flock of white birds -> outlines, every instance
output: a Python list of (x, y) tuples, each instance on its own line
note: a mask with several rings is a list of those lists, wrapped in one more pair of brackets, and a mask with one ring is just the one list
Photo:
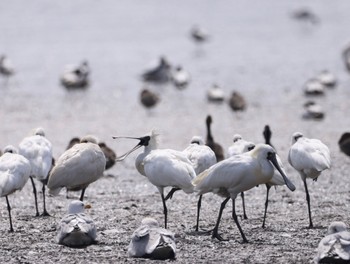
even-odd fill
[[(264, 228), (268, 201), (268, 193), (271, 186), (278, 185), (284, 185), (292, 191), (296, 190), (294, 184), (288, 179), (281, 160), (270, 142), (271, 131), (268, 125), (264, 128), (265, 144), (257, 144), (244, 140), (242, 136), (237, 134), (233, 138), (233, 144), (228, 149), (229, 157), (222, 159), (218, 153), (222, 148), (210, 148), (208, 142), (215, 145), (210, 129), (211, 117), (207, 117), (208, 136), (206, 141), (197, 135), (193, 137), (188, 147), (182, 151), (171, 149), (159, 148), (159, 134), (153, 130), (148, 135), (140, 137), (127, 137), (140, 142), (132, 149), (114, 160), (121, 163), (130, 153), (144, 146), (143, 152), (139, 153), (135, 161), (135, 166), (138, 172), (146, 177), (159, 191), (163, 207), (165, 229), (160, 228), (154, 221), (146, 220), (134, 234), (129, 249), (129, 256), (140, 256), (141, 247), (155, 247), (144, 245), (145, 241), (152, 241), (149, 236), (157, 234), (155, 239), (163, 246), (167, 245), (165, 249), (159, 252), (166, 252), (167, 256), (175, 256), (174, 234), (166, 230), (168, 221), (168, 213), (166, 201), (171, 198), (176, 191), (181, 190), (188, 194), (195, 193), (199, 195), (197, 210), (197, 220), (195, 230), (199, 230), (200, 209), (203, 195), (207, 193), (213, 193), (223, 197), (216, 224), (212, 232), (212, 237), (220, 240), (226, 240), (219, 232), (219, 227), (221, 216), (227, 202), (231, 199), (233, 204), (232, 216), (244, 242), (248, 242), (238, 220), (235, 210), (235, 200), (238, 195), (258, 185), (263, 184), (267, 185), (267, 194), (263, 224)], [(4, 153), (0, 158), (0, 196), (6, 198), (9, 213), (10, 231), (14, 231), (11, 215), (11, 209), (8, 197), (11, 193), (21, 189), (31, 179), (35, 200), (36, 216), (39, 216), (35, 180), (40, 181), (42, 185), (43, 203), (44, 207), (42, 215), (49, 215), (45, 206), (46, 186), (51, 195), (58, 195), (62, 187), (69, 191), (81, 191), (80, 201), (74, 201), (70, 204), (67, 215), (61, 220), (57, 242), (72, 247), (82, 247), (96, 242), (96, 228), (92, 220), (83, 213), (84, 206), (83, 199), (86, 188), (102, 176), (106, 167), (106, 157), (95, 137), (89, 135), (84, 137), (77, 143), (70, 147), (55, 161), (52, 155), (52, 147), (50, 142), (45, 136), (44, 128), (36, 128), (32, 135), (24, 138), (20, 143), (17, 151), (14, 146), (9, 146), (4, 149)], [(319, 140), (306, 138), (302, 133), (296, 131), (293, 135), (288, 159), (291, 166), (298, 171), (304, 183), (308, 208), (309, 226), (313, 227), (307, 183), (307, 178), (316, 180), (325, 169), (329, 169), (331, 165), (329, 148)], [(144, 256), (150, 256), (151, 252), (149, 248), (144, 250)], [(172, 188), (168, 194), (163, 193), (166, 187)]]
[[(242, 198), (245, 219), (244, 192), (264, 183), (267, 188), (264, 217), (262, 227), (265, 227), (269, 196), (269, 191), (272, 186), (284, 185), (291, 191), (295, 191), (295, 186), (288, 178), (281, 160), (270, 141), (271, 133), (269, 126), (264, 128), (265, 144), (257, 144), (247, 141), (239, 134), (234, 135), (232, 145), (228, 149), (229, 157), (224, 158), (222, 147), (215, 143), (211, 134), (210, 125), (212, 121), (209, 115), (206, 121), (208, 134), (206, 141), (197, 135), (193, 137), (188, 147), (184, 151), (159, 148), (159, 134), (154, 130), (142, 137), (127, 137), (140, 141), (135, 147), (123, 155), (115, 157), (113, 161), (121, 162), (131, 153), (139, 148), (145, 147), (135, 160), (135, 169), (149, 180), (159, 191), (163, 207), (165, 229), (161, 228), (155, 219), (145, 218), (132, 236), (128, 251), (130, 257), (147, 257), (159, 259), (175, 258), (176, 254), (175, 238), (174, 233), (167, 229), (168, 217), (167, 200), (172, 198), (175, 192), (181, 190), (187, 194), (196, 193), (199, 197), (197, 207), (197, 215), (195, 231), (199, 231), (200, 211), (202, 203), (202, 196), (207, 193), (213, 193), (223, 198), (211, 237), (222, 241), (226, 239), (218, 232), (222, 213), (230, 199), (233, 205), (232, 216), (245, 244), (248, 240), (238, 220), (235, 208), (236, 197), (240, 194)], [(45, 200), (47, 187), (50, 195), (58, 195), (63, 187), (68, 191), (81, 191), (80, 199), (70, 203), (67, 214), (61, 221), (58, 228), (57, 243), (72, 247), (85, 247), (96, 242), (96, 228), (91, 218), (84, 213), (84, 194), (87, 187), (101, 177), (106, 169), (107, 159), (96, 138), (90, 135), (85, 136), (61, 155), (57, 161), (53, 158), (51, 142), (45, 137), (44, 129), (38, 128), (20, 142), (18, 148), (10, 145), (5, 148), (0, 158), (0, 196), (6, 199), (9, 218), (10, 232), (14, 231), (11, 214), (11, 208), (8, 196), (16, 191), (21, 190), (30, 178), (33, 189), (36, 216), (40, 215), (38, 207), (36, 181), (42, 182), (43, 216), (48, 216)], [(300, 132), (294, 132), (288, 156), (289, 164), (299, 173), (304, 185), (308, 208), (309, 228), (313, 227), (307, 179), (317, 180), (323, 171), (331, 167), (330, 151), (327, 146), (318, 139), (307, 138)], [(350, 235), (344, 223), (335, 222), (330, 225), (328, 234), (320, 243), (315, 261), (329, 260), (335, 256), (341, 259), (350, 260)], [(68, 88), (85, 87), (88, 83), (89, 64), (85, 61), (78, 67), (66, 71), (61, 77), (62, 84)], [(169, 64), (162, 57), (159, 66), (143, 75), (144, 79), (158, 81), (168, 79)], [(179, 66), (171, 79), (178, 88), (184, 87), (190, 78)], [(10, 75), (14, 72), (3, 55), (0, 60), (3, 69), (6, 64), (7, 71), (2, 70), (2, 74)], [(204, 41), (205, 35), (197, 30), (192, 33), (198, 41)], [(171, 187), (170, 193), (164, 193), (166, 187)]]

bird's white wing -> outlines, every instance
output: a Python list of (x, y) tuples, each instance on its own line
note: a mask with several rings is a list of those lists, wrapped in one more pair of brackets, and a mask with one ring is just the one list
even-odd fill
[(0, 158), (0, 196), (8, 195), (15, 191), (23, 188), (29, 178), (30, 173), (31, 169), (29, 161), (21, 155), (9, 153), (4, 153)]
[(193, 167), (197, 175), (217, 162), (215, 154), (209, 147), (203, 145), (191, 144), (182, 152), (184, 152), (193, 165)]
[(132, 257), (141, 257), (145, 255), (146, 253), (146, 249), (149, 238), (149, 236), (150, 230), (148, 226), (141, 226), (135, 230), (132, 236), (132, 238), (128, 247), (128, 255)]
[(242, 178), (251, 176), (247, 172), (255, 169), (251, 165), (252, 158), (247, 155), (237, 155), (222, 161), (214, 165), (197, 176), (192, 182), (194, 186), (194, 190), (200, 194), (211, 192), (218, 193), (220, 189), (228, 189), (233, 187), (237, 187), (244, 190), (247, 186), (240, 186), (246, 182), (241, 180)]
[(189, 193), (193, 191), (193, 187), (191, 182), (196, 175), (191, 163), (188, 159), (184, 153), (178, 151), (172, 150), (167, 150), (155, 150), (145, 157), (144, 161), (144, 170), (146, 175), (150, 182), (156, 186), (161, 187), (165, 187), (170, 186), (182, 188), (181, 189), (186, 192)]
[(103, 153), (100, 149), (97, 156), (95, 151), (97, 150), (86, 147), (81, 147), (81, 145), (87, 145), (90, 143), (86, 143), (82, 144), (78, 144), (69, 149), (61, 155), (56, 164), (52, 170), (49, 177), (48, 184), (47, 184), (49, 189), (55, 189), (65, 187), (73, 187), (78, 186), (84, 184), (88, 184), (97, 180), (103, 174), (105, 163), (105, 158)]
[(32, 169), (31, 174), (36, 177), (40, 180), (46, 179), (51, 168), (52, 162), (52, 146), (50, 142), (44, 137), (38, 135), (29, 137), (23, 139), (19, 146), (19, 153), (25, 157), (30, 161)]

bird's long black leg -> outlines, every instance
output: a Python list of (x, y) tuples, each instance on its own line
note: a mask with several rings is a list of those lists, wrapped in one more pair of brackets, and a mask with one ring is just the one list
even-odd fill
[(262, 228), (265, 228), (265, 223), (267, 211), (268, 205), (269, 195), (269, 191), (271, 187), (271, 186), (266, 184), (267, 191), (266, 194), (265, 208), (263, 221)]
[(39, 216), (38, 204), (37, 199), (37, 192), (33, 177), (31, 176), (30, 175), (31, 184), (32, 182), (34, 196), (35, 200), (36, 216)]
[(5, 198), (6, 196), (7, 207), (9, 215), (10, 227), (10, 232), (14, 232), (13, 226), (12, 223), (11, 211), (11, 207), (9, 203), (8, 197), (6, 194)]
[(173, 187), (166, 196), (165, 199), (165, 200), (172, 199), (173, 194), (177, 191), (182, 189), (175, 187)]
[(229, 201), (230, 197), (229, 197), (225, 199), (222, 203), (220, 207), (220, 209), (217, 221), (215, 226), (213, 230), (212, 238), (216, 238), (220, 241), (226, 241), (229, 239), (225, 239), (220, 235), (218, 233), (219, 224), (220, 222), (223, 210), (224, 209), (227, 202)]
[(198, 231), (199, 227), (199, 225), (200, 211), (201, 205), (202, 195), (200, 195), (198, 200), (197, 207), (197, 217), (195, 231)]
[(83, 188), (81, 193), (80, 200), (81, 201), (83, 201), (84, 196), (85, 192), (85, 189), (87, 188)]
[(244, 192), (241, 192), (242, 203), (243, 209), (243, 215), (244, 219), (248, 219), (247, 214), (246, 216), (245, 201), (244, 196)]
[(238, 220), (235, 210), (235, 199), (232, 199), (232, 206), (233, 204), (232, 212), (232, 216), (240, 232), (243, 239), (243, 243), (247, 243), (248, 241), (245, 236), (241, 227), (238, 221)]
[(166, 200), (165, 200), (163, 192), (161, 192), (161, 196), (163, 205), (164, 218), (165, 222), (165, 228), (167, 228), (167, 213)]
[(43, 183), (42, 191), (43, 195), (43, 211), (42, 216), (49, 216), (51, 215), (47, 212), (46, 208), (46, 204), (45, 189), (45, 184)]
[(305, 178), (304, 183), (304, 185), (306, 193), (306, 198), (308, 206), (309, 220), (309, 228), (313, 228), (313, 226), (311, 214), (310, 202), (310, 198), (307, 185), (306, 180)]

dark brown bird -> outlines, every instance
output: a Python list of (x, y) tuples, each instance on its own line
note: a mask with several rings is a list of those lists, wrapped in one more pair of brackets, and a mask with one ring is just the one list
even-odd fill
[(159, 96), (155, 93), (147, 89), (143, 89), (140, 94), (140, 100), (143, 105), (148, 108), (154, 107), (159, 101)]
[(222, 146), (214, 141), (211, 131), (211, 127), (212, 119), (211, 115), (208, 115), (206, 119), (207, 134), (206, 141), (206, 145), (210, 147), (214, 152), (217, 160), (218, 162), (224, 159), (224, 152)]
[(229, 100), (229, 104), (232, 110), (235, 111), (242, 111), (246, 109), (246, 101), (242, 95), (239, 92), (233, 91), (231, 96)]
[(344, 132), (346, 133), (343, 133), (338, 142), (338, 144), (340, 148), (341, 151), (347, 155), (350, 156), (350, 133), (348, 132)]
[(103, 142), (98, 143), (98, 144), (103, 152), (105, 156), (106, 160), (106, 165), (105, 170), (107, 170), (111, 168), (115, 163), (116, 157), (116, 153)]

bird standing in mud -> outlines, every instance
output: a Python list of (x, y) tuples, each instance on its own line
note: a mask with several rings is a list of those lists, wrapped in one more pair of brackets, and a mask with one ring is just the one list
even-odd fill
[(100, 147), (98, 146), (96, 137), (91, 136), (86, 136), (81, 139), (80, 144), (75, 144), (61, 155), (50, 173), (48, 183), (49, 193), (57, 196), (62, 188), (67, 188), (68, 191), (77, 191), (82, 190), (80, 200), (83, 201), (85, 191), (88, 186), (103, 176), (106, 164), (106, 158)]
[(298, 171), (304, 184), (306, 194), (306, 198), (308, 207), (309, 219), (309, 227), (312, 228), (313, 224), (311, 215), (310, 198), (307, 185), (306, 179), (309, 178), (313, 179), (315, 182), (324, 169), (329, 169), (331, 165), (330, 152), (327, 146), (317, 139), (311, 139), (304, 137), (302, 133), (298, 132), (295, 132), (292, 137), (292, 146), (290, 147), (288, 159), (291, 166)]
[(56, 239), (57, 243), (70, 247), (76, 248), (80, 248), (88, 246), (96, 243), (96, 227), (92, 219), (88, 215), (84, 213), (84, 208), (90, 208), (82, 203), (84, 202), (77, 200), (73, 200), (69, 205), (68, 210), (68, 214), (62, 218), (58, 227), (58, 233)]
[[(166, 200), (172, 197), (173, 193), (178, 190), (182, 190), (186, 193), (193, 193), (193, 186), (191, 182), (196, 176), (194, 169), (191, 162), (187, 157), (185, 153), (171, 149), (158, 149), (158, 134), (153, 130), (149, 135), (139, 138), (131, 138), (140, 140), (140, 141), (134, 148), (118, 158), (117, 161), (120, 161), (126, 158), (130, 153), (143, 146), (145, 150), (136, 157), (135, 165), (139, 173), (147, 177), (150, 182), (157, 187), (162, 199), (164, 216), (165, 228), (167, 228), (167, 211)], [(164, 195), (164, 187), (173, 187), (166, 197)], [(115, 138), (122, 138), (120, 137), (112, 137)], [(130, 138), (132, 137), (122, 137), (125, 138)]]
[(45, 192), (45, 187), (47, 183), (49, 173), (52, 167), (53, 162), (52, 149), (52, 145), (50, 141), (45, 137), (45, 133), (43, 128), (36, 128), (32, 136), (26, 137), (20, 142), (19, 147), (19, 153), (28, 159), (31, 165), (30, 179), (33, 187), (33, 191), (35, 200), (36, 216), (39, 216), (38, 204), (37, 199), (37, 192), (33, 177), (42, 182), (43, 206), (43, 211), (42, 216), (50, 216), (46, 209)]
[(6, 199), (9, 216), (10, 226), (10, 232), (14, 231), (12, 223), (11, 211), (11, 207), (7, 196), (18, 190), (22, 189), (28, 180), (30, 175), (31, 169), (30, 163), (24, 156), (17, 154), (17, 150), (12, 146), (10, 145), (4, 148), (4, 154), (0, 158), (0, 197), (5, 197)]
[(214, 165), (197, 176), (192, 182), (194, 186), (194, 190), (199, 195), (212, 192), (225, 198), (220, 207), (218, 218), (215, 227), (214, 226), (212, 237), (221, 241), (225, 240), (218, 232), (219, 225), (223, 210), (227, 202), (231, 199), (233, 204), (232, 216), (241, 234), (244, 243), (248, 242), (238, 221), (235, 209), (235, 200), (238, 194), (244, 191), (246, 191), (260, 184), (266, 183), (272, 178), (274, 171), (274, 167), (280, 172), (286, 184), (290, 190), (294, 191), (295, 187), (282, 170), (281, 170), (276, 157), (277, 155), (275, 151), (271, 146), (263, 144), (257, 144), (254, 149), (248, 152), (228, 158)]
[[(213, 165), (217, 162), (215, 154), (210, 147), (209, 147), (204, 144), (204, 140), (199, 136), (194, 136), (191, 141), (190, 145), (184, 150), (183, 151), (191, 162), (196, 173), (196, 175), (200, 175), (199, 174)], [(198, 200), (197, 207), (197, 218), (195, 230), (198, 231), (199, 227), (199, 221), (200, 211), (201, 205), (202, 195), (200, 195)]]
[(170, 259), (174, 259), (176, 255), (176, 250), (175, 237), (174, 233), (166, 229), (159, 227), (158, 221), (152, 218), (149, 217), (142, 219), (141, 226), (134, 231), (131, 241), (128, 247), (128, 253), (129, 257), (136, 257), (156, 259), (161, 260)]

